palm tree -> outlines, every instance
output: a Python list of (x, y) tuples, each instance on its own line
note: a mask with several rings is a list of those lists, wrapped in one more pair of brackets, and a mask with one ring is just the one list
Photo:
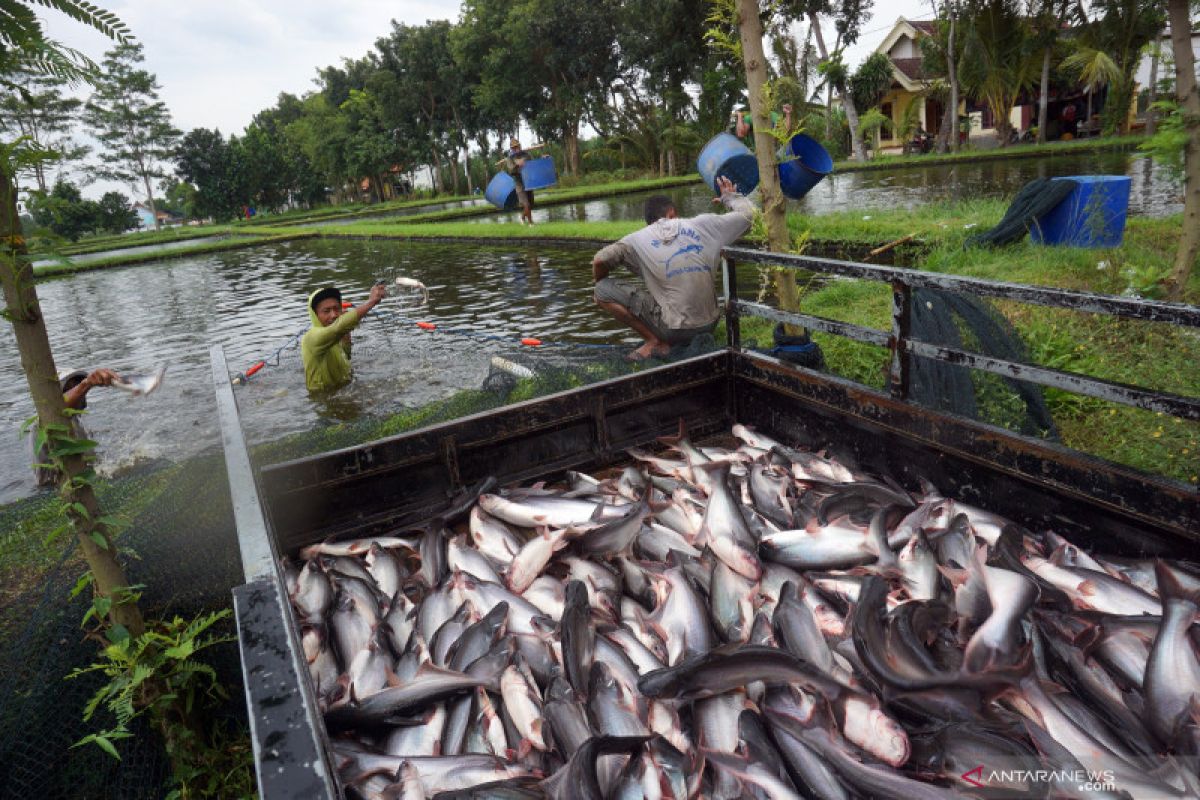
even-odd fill
[(976, 0), (966, 4), (964, 21), (967, 27), (963, 51), (965, 57), (961, 77), (964, 85), (974, 97), (987, 105), (994, 119), (1001, 146), (1008, 144), (1011, 127), (1009, 116), (1019, 94), (1031, 86), (1037, 61), (1034, 41), (1018, 0)]
[[(30, 147), (28, 142), (0, 143), (0, 276), (5, 302), (3, 316), (11, 323), (41, 430), (61, 434), (71, 430), (63, 397), (16, 206), (18, 172), (46, 153)], [(62, 455), (65, 478), (62, 489), (77, 538), (94, 579), (97, 592), (112, 601), (108, 617), (115, 629), (139, 636), (144, 628), (140, 611), (127, 592), (128, 583), (90, 483), (86, 449)], [(98, 68), (87, 56), (47, 38), (29, 0), (6, 0), (0, 7), (0, 87), (5, 91), (17, 91), (11, 79), (19, 70), (38, 71), (74, 82), (88, 80)], [(118, 41), (131, 41), (131, 33), (116, 16), (83, 0), (36, 0), (38, 5), (62, 13)]]

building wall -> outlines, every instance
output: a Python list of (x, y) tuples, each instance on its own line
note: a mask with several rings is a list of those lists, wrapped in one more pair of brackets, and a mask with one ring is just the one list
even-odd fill
[(149, 209), (138, 206), (135, 210), (138, 220), (138, 227), (143, 229), (150, 228), (154, 228), (154, 219), (153, 215)]
[(900, 58), (915, 58), (920, 56), (921, 54), (913, 39), (907, 36), (901, 36), (897, 41), (888, 51), (888, 56), (893, 59)]
[[(1148, 55), (1144, 55), (1135, 74), (1135, 80), (1140, 87), (1147, 87), (1150, 79), (1151, 57)], [(1198, 77), (1200, 77), (1200, 32), (1194, 32), (1192, 36), (1192, 45)], [(1167, 36), (1160, 40), (1159, 45), (1166, 54), (1172, 51), (1172, 40)], [(1160, 79), (1167, 77), (1173, 77), (1173, 66), (1169, 75), (1163, 62), (1160, 58), (1159, 73)]]

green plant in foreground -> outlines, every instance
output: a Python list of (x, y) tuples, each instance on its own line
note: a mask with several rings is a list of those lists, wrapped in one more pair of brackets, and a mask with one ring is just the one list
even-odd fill
[[(115, 717), (115, 725), (80, 739), (73, 747), (94, 744), (114, 758), (121, 758), (114, 743), (133, 735), (129, 727), (142, 716), (161, 733), (172, 765), (173, 798), (210, 797), (251, 797), (254, 793), (249, 743), (226, 723), (208, 718), (213, 702), (228, 699), (213, 668), (195, 658), (202, 651), (234, 640), (234, 636), (212, 633), (211, 628), (232, 614), (228, 608), (190, 620), (148, 621), (146, 633), (135, 637), (108, 629), (106, 645), (95, 663), (71, 672), (69, 679), (98, 672), (108, 679), (85, 706), (84, 719), (90, 721), (102, 706)], [(102, 619), (104, 610), (93, 607), (85, 619), (85, 625), (96, 612)], [(77, 593), (87, 585), (86, 577), (76, 587)]]

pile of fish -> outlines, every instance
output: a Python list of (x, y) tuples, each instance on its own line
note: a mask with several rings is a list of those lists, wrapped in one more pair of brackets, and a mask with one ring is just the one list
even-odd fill
[(1196, 627), (1200, 581), (1186, 564), (1092, 555), (1050, 531), (1033, 532), (925, 486), (915, 493), (822, 453), (797, 451), (739, 424), (728, 448), (695, 447), (681, 430), (658, 455), (631, 450), (631, 466), (598, 477), (569, 472), (567, 485), (518, 488), (478, 496), (468, 506), (403, 535), (313, 545), (285, 568), (315, 692), (331, 739), (336, 768), (349, 796), (369, 798), (712, 798), (1191, 797), (1200, 796), (1200, 665)]

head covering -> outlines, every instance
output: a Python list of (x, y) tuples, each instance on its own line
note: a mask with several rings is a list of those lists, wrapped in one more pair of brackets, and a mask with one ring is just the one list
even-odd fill
[(340, 290), (334, 287), (325, 287), (314, 292), (309, 298), (309, 308), (315, 312), (318, 304), (326, 299), (332, 298), (337, 300), (340, 306), (342, 300), (342, 296)]
[[(60, 382), (60, 390), (64, 394), (79, 385), (89, 374), (87, 370), (79, 369), (75, 370), (64, 370), (59, 372), (58, 378)], [(82, 398), (77, 408), (82, 409), (86, 408), (86, 398)]]

